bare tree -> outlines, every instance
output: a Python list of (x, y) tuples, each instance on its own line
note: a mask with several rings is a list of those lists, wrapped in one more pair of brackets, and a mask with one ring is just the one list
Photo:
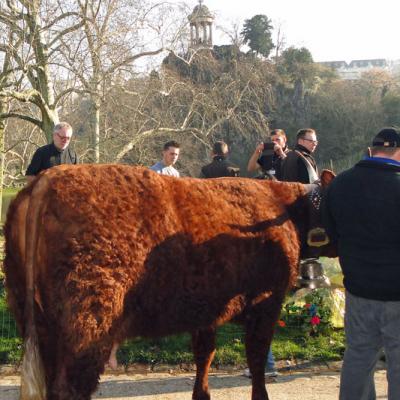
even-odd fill
[(285, 48), (286, 44), (286, 37), (283, 28), (283, 23), (280, 21), (276, 21), (275, 23), (274, 21), (275, 31), (275, 38), (276, 36), (275, 43), (275, 60), (277, 61), (282, 52)]
[[(50, 142), (52, 130), (59, 118), (57, 106), (63, 95), (70, 92), (67, 90), (57, 95), (54, 90), (51, 60), (61, 43), (61, 39), (82, 26), (82, 21), (77, 19), (78, 14), (72, 10), (67, 8), (68, 2), (62, 4), (57, 0), (6, 0), (0, 7), (0, 29), (10, 29), (21, 43), (17, 48), (7, 41), (1, 44), (0, 51), (10, 55), (10, 62), (14, 83), (12, 88), (1, 88), (0, 97), (16, 100), (9, 111), (2, 114), (1, 118), (19, 118), (30, 122), (41, 128)], [(21, 112), (19, 103), (29, 103), (33, 105), (32, 113)]]
[[(5, 149), (5, 137), (6, 119), (1, 116), (6, 114), (8, 110), (8, 102), (4, 97), (0, 97), (0, 215), (1, 217), (2, 205), (3, 183), (5, 156), (4, 147)], [(2, 68), (0, 71), (0, 89), (8, 89), (10, 85), (10, 73), (11, 67), (10, 52), (8, 47), (1, 55), (2, 57)], [(8, 43), (15, 45), (12, 31), (9, 27), (3, 34)]]
[(234, 21), (229, 21), (229, 23), (227, 24), (220, 24), (216, 26), (216, 29), (220, 31), (229, 38), (231, 44), (235, 46), (239, 49), (243, 46), (244, 42), (243, 38), (240, 33), (242, 29), (242, 27), (243, 21), (238, 19)]
[(185, 143), (182, 155), (182, 167), (186, 174), (194, 174), (198, 169), (199, 163), (204, 162), (207, 156), (207, 152), (215, 139), (226, 139), (231, 144), (235, 143), (237, 147), (244, 148), (246, 141), (252, 142), (263, 135), (268, 129), (268, 120), (264, 113), (266, 104), (270, 103), (271, 90), (265, 76), (246, 63), (230, 73), (221, 73), (227, 67), (219, 63), (212, 54), (205, 52), (196, 56), (194, 61), (196, 65), (187, 66), (197, 71), (204, 69), (204, 78), (210, 73), (216, 78), (209, 84), (201, 84), (185, 77), (165, 66), (160, 73), (154, 73), (147, 77), (139, 77), (113, 89), (107, 98), (105, 109), (107, 131), (105, 160), (109, 162), (121, 162), (138, 163), (148, 165), (153, 163), (158, 154), (154, 154), (154, 148), (159, 148), (162, 142), (172, 138)]
[(135, 72), (134, 64), (141, 60), (158, 55), (167, 49), (171, 50), (182, 30), (183, 22), (183, 15), (179, 20), (179, 13), (176, 7), (168, 3), (153, 3), (148, 0), (77, 0), (80, 15), (83, 25), (83, 29), (76, 32), (74, 36), (63, 43), (62, 55), (69, 69), (77, 78), (83, 91), (87, 93), (90, 101), (90, 159), (96, 162), (100, 161), (100, 145), (101, 141), (100, 126), (101, 107), (111, 87), (121, 81), (122, 78)]

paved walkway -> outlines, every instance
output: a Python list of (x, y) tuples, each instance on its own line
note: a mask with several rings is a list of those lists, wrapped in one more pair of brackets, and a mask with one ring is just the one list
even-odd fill
[[(191, 400), (194, 373), (154, 372), (156, 373), (129, 373), (107, 374), (102, 376), (98, 391), (94, 394), (93, 399), (114, 400)], [(302, 371), (281, 373), (276, 380), (270, 380), (267, 384), (268, 393), (271, 400), (338, 400), (339, 376), (338, 370), (327, 369), (318, 371), (314, 368)], [(251, 392), (251, 381), (243, 376), (238, 372), (218, 372), (211, 374), (210, 379), (211, 394), (212, 400), (250, 400)], [(19, 393), (19, 375), (10, 375), (8, 376), (0, 376), (0, 400), (17, 400)], [(375, 375), (377, 390), (377, 399), (382, 400), (387, 399), (386, 371), (380, 369)]]

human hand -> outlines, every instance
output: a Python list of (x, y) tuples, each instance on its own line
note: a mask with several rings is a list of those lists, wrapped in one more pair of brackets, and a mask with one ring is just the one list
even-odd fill
[(261, 154), (264, 149), (264, 143), (262, 142), (258, 144), (255, 151), (260, 154)]
[(286, 156), (286, 155), (283, 150), (281, 146), (279, 144), (275, 143), (274, 150), (275, 154), (279, 157), (281, 158), (285, 158)]

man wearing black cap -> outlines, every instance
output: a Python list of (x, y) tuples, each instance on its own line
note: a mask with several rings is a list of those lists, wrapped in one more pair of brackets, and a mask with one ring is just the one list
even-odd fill
[(339, 257), (344, 277), (344, 285), (346, 289), (346, 312), (345, 316), (346, 348), (341, 375), (340, 400), (371, 400), (376, 398), (373, 375), (375, 365), (382, 347), (385, 351), (387, 364), (388, 400), (400, 400), (400, 134), (395, 128), (384, 128), (375, 137), (370, 150), (370, 154), (352, 168), (338, 175), (328, 189), (322, 205), (322, 214), (324, 223), (331, 240), (337, 243)]

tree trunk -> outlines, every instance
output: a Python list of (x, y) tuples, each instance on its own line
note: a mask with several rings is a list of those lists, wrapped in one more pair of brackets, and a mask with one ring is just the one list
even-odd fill
[(100, 101), (92, 96), (91, 100), (90, 113), (90, 122), (89, 127), (90, 125), (89, 141), (90, 149), (89, 156), (90, 162), (95, 163), (100, 163)]
[(47, 143), (51, 143), (52, 141), (53, 132), (55, 125), (59, 122), (58, 113), (51, 110), (47, 110), (47, 111), (42, 112), (42, 124), (41, 128), (44, 133), (46, 137)]
[(52, 142), (52, 135), (54, 126), (59, 122), (58, 114), (55, 103), (54, 89), (49, 66), (49, 53), (45, 38), (39, 11), (40, 11), (40, 1), (32, 1), (28, 6), (28, 23), (33, 39), (33, 47), (38, 68), (36, 69), (37, 75), (35, 80), (31, 81), (32, 86), (38, 90), (42, 98), (38, 105), (41, 111), (42, 117), (42, 129), (45, 134), (48, 143)]
[[(0, 118), (0, 220), (3, 224), (2, 218), (1, 220), (2, 213), (3, 201), (3, 189), (4, 169), (4, 164), (5, 156), (4, 152), (5, 134), (5, 127), (6, 123), (4, 118)], [(5, 113), (7, 110), (7, 103), (4, 101), (0, 101), (0, 114)]]
[(294, 91), (292, 99), (292, 105), (294, 113), (295, 121), (298, 126), (306, 126), (305, 104), (304, 99), (304, 84), (301, 79), (297, 79), (294, 86)]
[(92, 160), (96, 163), (100, 162), (100, 112), (100, 107), (99, 105), (95, 103), (94, 117), (93, 136), (93, 150), (94, 160)]

